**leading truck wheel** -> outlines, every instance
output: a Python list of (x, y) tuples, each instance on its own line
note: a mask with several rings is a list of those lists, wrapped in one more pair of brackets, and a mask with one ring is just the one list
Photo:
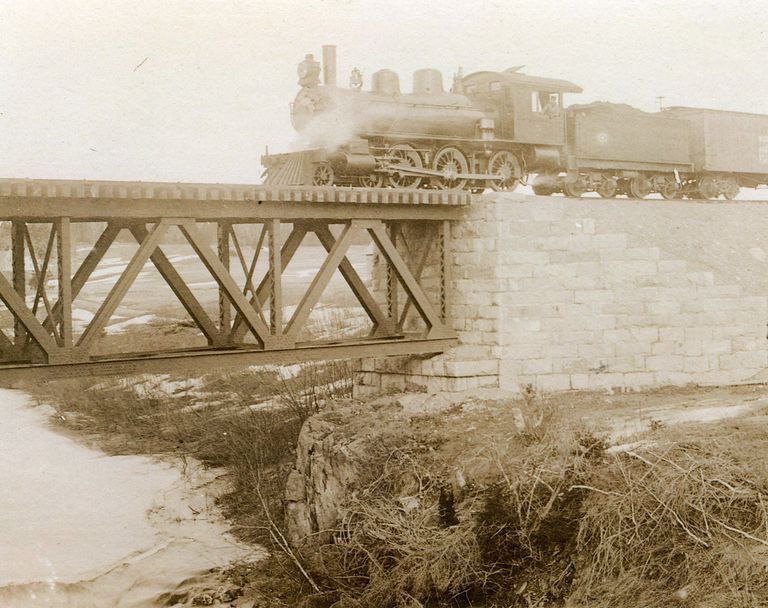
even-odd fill
[[(392, 166), (402, 166), (406, 171), (409, 167), (419, 169), (423, 168), (423, 163), (419, 152), (409, 144), (402, 143), (394, 145), (388, 149), (386, 156)], [(422, 181), (423, 177), (403, 174), (394, 171), (387, 179), (389, 185), (395, 188), (418, 188)]]
[(441, 177), (436, 178), (432, 181), (439, 189), (454, 190), (461, 190), (467, 185), (468, 181), (466, 178), (458, 178), (458, 174), (465, 174), (469, 172), (469, 164), (466, 157), (462, 151), (457, 148), (452, 146), (448, 146), (443, 148), (436, 153), (433, 163), (433, 169), (442, 173)]
[(331, 186), (334, 181), (334, 174), (333, 170), (329, 164), (320, 164), (315, 169), (313, 176), (313, 185), (318, 186)]
[(515, 190), (520, 183), (523, 175), (522, 166), (515, 154), (509, 151), (502, 150), (493, 154), (489, 160), (488, 165), (488, 173), (499, 176), (503, 179), (497, 180), (489, 180), (490, 187), (496, 191), (502, 191), (511, 192)]

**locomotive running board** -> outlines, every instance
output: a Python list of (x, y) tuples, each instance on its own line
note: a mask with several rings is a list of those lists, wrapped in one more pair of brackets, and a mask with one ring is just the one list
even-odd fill
[(456, 180), (460, 179), (500, 181), (506, 179), (505, 177), (500, 175), (467, 173), (458, 173), (451, 175), (447, 175), (441, 171), (423, 168), (405, 168), (401, 165), (386, 165), (382, 167), (383, 171), (391, 173), (397, 173), (403, 176), (411, 176), (434, 177)]

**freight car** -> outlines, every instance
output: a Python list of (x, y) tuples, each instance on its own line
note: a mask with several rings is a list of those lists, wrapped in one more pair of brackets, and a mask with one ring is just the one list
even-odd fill
[(622, 193), (639, 199), (655, 192), (666, 198), (734, 198), (742, 187), (768, 185), (768, 116), (677, 107), (651, 114), (620, 104), (598, 103), (565, 107), (565, 95), (583, 90), (569, 81), (525, 75), (518, 67), (499, 72), (485, 71), (455, 76), (451, 90), (445, 91), (439, 70), (424, 69), (414, 72), (412, 92), (402, 94), (398, 74), (385, 68), (373, 74), (371, 91), (362, 91), (362, 75), (354, 69), (348, 90), (336, 86), (335, 46), (323, 47), (323, 67), (309, 54), (298, 68), (300, 90), (291, 108), (292, 125), (311, 143), (311, 148), (300, 152), (262, 156), (267, 184), (348, 185), (370, 187), (468, 189), (478, 193), (488, 187), (498, 190), (512, 190), (535, 174), (532, 184), (535, 194), (563, 193), (574, 197), (592, 191), (607, 199)]

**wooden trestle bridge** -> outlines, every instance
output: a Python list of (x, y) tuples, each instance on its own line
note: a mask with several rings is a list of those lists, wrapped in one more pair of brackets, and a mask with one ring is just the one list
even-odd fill
[[(0, 180), (0, 224), (9, 254), (0, 274), (0, 369), (0, 379), (41, 379), (87, 375), (167, 372), (181, 369), (292, 363), (314, 360), (443, 352), (456, 342), (447, 319), (449, 282), (447, 256), (450, 221), (458, 218), (469, 201), (468, 193), (345, 188), (267, 187), (240, 185), (34, 180)], [(149, 351), (133, 352), (116, 338), (104, 341), (106, 326), (132, 288), (145, 265), (154, 267), (189, 316), (201, 338), (199, 346), (179, 348), (177, 344), (164, 345), (161, 331)], [(337, 270), (372, 323), (369, 335), (303, 340), (305, 323)], [(112, 245), (127, 238), (134, 242), (132, 254), (85, 325), (73, 315), (73, 302), (97, 280), (97, 269)], [(301, 248), (307, 234), (315, 234), (326, 255), (295, 307), (284, 306), (283, 271)], [(218, 303), (202, 303), (170, 254), (163, 250), (172, 242), (186, 242), (216, 285)], [(350, 246), (367, 234), (387, 267), (386, 293), (377, 298), (347, 257)], [(419, 279), (427, 255), (409, 255), (401, 225), (422, 224), (432, 260), (437, 260), (436, 292), (423, 289)], [(93, 234), (93, 242), (83, 256), (72, 235)], [(417, 313), (421, 321), (418, 332), (404, 330), (405, 315)], [(242, 237), (242, 225), (253, 225), (247, 237)]]

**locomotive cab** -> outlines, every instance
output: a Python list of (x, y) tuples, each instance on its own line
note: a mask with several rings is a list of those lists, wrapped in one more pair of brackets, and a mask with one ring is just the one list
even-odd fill
[(576, 85), (567, 81), (529, 76), (518, 72), (516, 67), (502, 72), (477, 72), (464, 77), (462, 84), (465, 94), (477, 104), (485, 108), (497, 110), (498, 116), (497, 137), (515, 143), (560, 146), (565, 145), (565, 120), (563, 99), (564, 93), (579, 93), (583, 90)]

